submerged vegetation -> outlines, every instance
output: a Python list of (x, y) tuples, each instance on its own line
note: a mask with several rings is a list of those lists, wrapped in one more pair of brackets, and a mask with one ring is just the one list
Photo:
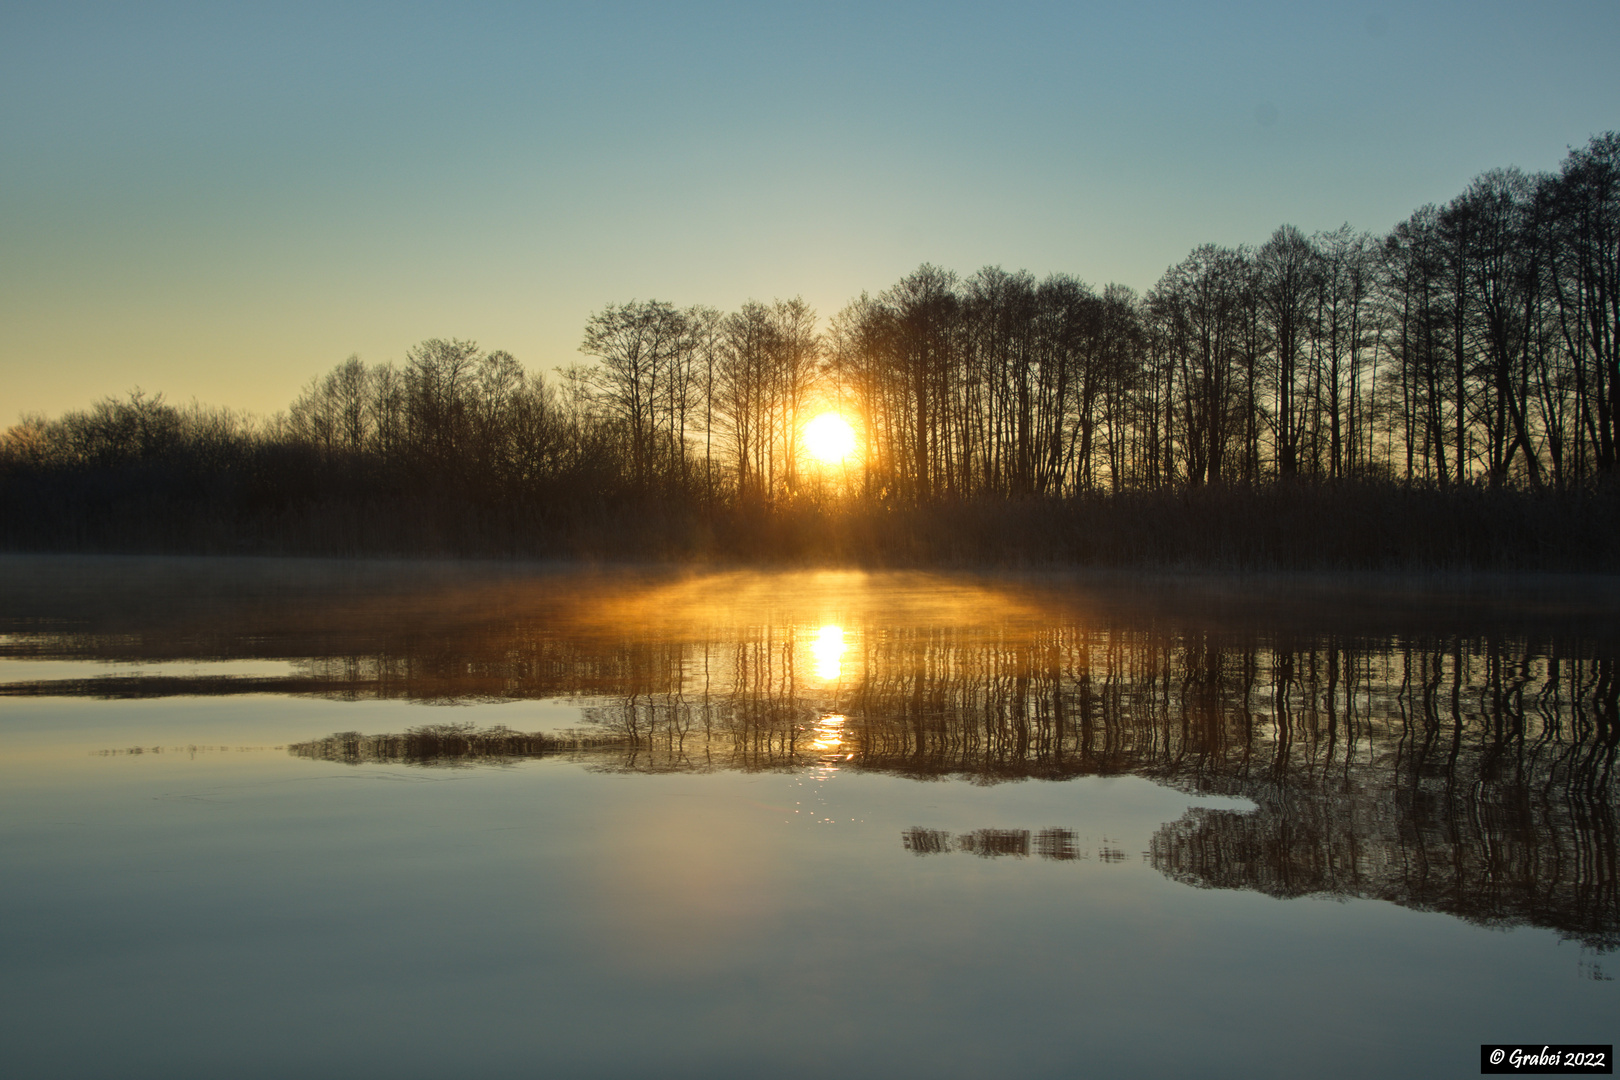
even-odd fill
[[(1199, 246), (1146, 294), (990, 267), (966, 278), (927, 264), (877, 296), (862, 295), (823, 326), (803, 301), (751, 302), (731, 313), (648, 300), (609, 305), (589, 319), (580, 349), (595, 360), (547, 380), (505, 353), (455, 339), (422, 341), (397, 365), (345, 360), (267, 422), (136, 393), (54, 419), (29, 417), (0, 436), (0, 542), (13, 549), (791, 559), (901, 562), (986, 560), (1348, 567), (1389, 565), (1613, 568), (1620, 548), (1620, 132), (1571, 152), (1557, 175), (1492, 170), (1443, 207), (1425, 206), (1382, 238), (1342, 228), (1310, 237), (1286, 225), (1258, 248)], [(806, 428), (830, 412), (846, 419), (854, 446), (806, 442)]]

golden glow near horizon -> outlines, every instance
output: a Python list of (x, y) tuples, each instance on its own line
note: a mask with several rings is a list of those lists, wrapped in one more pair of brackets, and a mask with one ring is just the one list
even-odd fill
[(841, 658), (845, 650), (844, 634), (842, 628), (836, 625), (825, 625), (820, 628), (816, 642), (811, 647), (817, 677), (829, 681), (838, 679), (841, 673)]
[(829, 465), (840, 464), (854, 452), (856, 438), (854, 429), (839, 413), (830, 411), (819, 415), (806, 424), (803, 435), (805, 447), (818, 462)]

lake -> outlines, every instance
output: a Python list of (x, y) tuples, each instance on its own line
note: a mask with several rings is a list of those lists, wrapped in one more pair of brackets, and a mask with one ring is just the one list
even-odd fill
[(7, 1077), (156, 1076), (1473, 1076), (1482, 1042), (1613, 1043), (1620, 1023), (1616, 765), (1620, 590), (1613, 579), (1008, 574), (698, 570), (416, 563), (4, 556), (0, 561), (0, 1068)]

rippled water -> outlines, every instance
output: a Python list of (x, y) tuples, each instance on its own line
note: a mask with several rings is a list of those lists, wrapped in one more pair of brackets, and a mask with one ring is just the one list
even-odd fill
[(1480, 1042), (1614, 1042), (1620, 895), (1616, 837), (1617, 597), (1613, 581), (1004, 576), (906, 573), (688, 573), (261, 561), (8, 558), (0, 563), (0, 1059), (6, 1075), (1164, 1075), (1476, 1075)]

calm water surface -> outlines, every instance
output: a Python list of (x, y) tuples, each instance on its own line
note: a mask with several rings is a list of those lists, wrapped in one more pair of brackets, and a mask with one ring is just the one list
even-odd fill
[(8, 1076), (674, 1076), (1477, 1075), (1480, 1042), (1617, 1042), (1620, 893), (1616, 838), (1617, 624), (1613, 581), (1215, 580), (940, 574), (598, 572), (415, 564), (0, 558), (0, 1072)]

